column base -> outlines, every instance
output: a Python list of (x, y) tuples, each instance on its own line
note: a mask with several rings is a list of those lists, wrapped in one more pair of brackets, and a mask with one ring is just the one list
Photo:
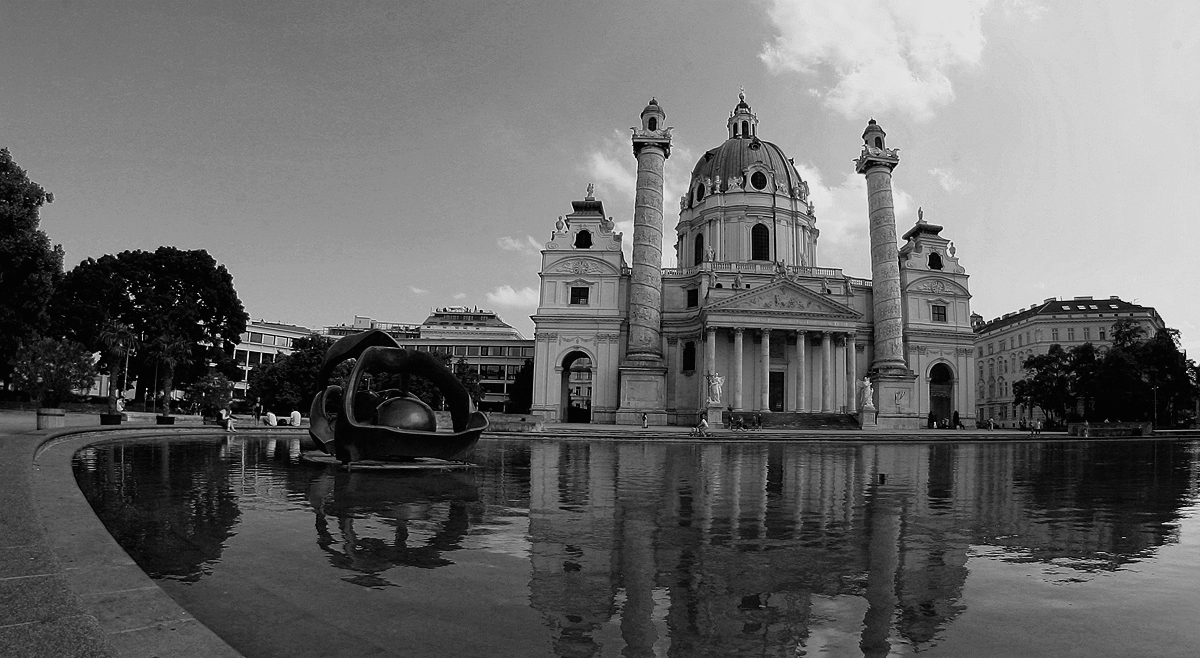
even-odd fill
[(647, 425), (662, 426), (667, 425), (667, 414), (665, 408), (665, 389), (667, 368), (659, 362), (649, 361), (629, 361), (619, 367), (620, 405), (615, 414), (615, 423), (619, 425), (641, 425), (644, 419)]
[(905, 370), (892, 370), (873, 373), (872, 378), (875, 395), (876, 421), (877, 427), (887, 429), (919, 429), (921, 425), (921, 418), (915, 410), (917, 393), (916, 375), (910, 371)]
[(873, 408), (865, 409), (860, 410), (858, 413), (858, 419), (860, 426), (865, 429), (872, 429), (877, 427), (876, 410)]

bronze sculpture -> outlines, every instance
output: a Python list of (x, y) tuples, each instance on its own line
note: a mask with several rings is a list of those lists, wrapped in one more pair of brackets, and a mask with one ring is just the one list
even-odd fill
[[(450, 460), (469, 460), (481, 433), (488, 427), (488, 419), (476, 409), (466, 389), (437, 358), (428, 353), (403, 349), (384, 331), (373, 330), (342, 337), (327, 350), (318, 377), (317, 386), (322, 387), (314, 397), (310, 413), (310, 435), (322, 450), (344, 463), (366, 460), (409, 460), (423, 457)], [(451, 432), (437, 432), (434, 410), (407, 390), (410, 375), (423, 377), (435, 386), (443, 396), (451, 415), (453, 428)], [(365, 389), (362, 382), (369, 371), (401, 374), (402, 388), (378, 392)], [(344, 390), (338, 385), (326, 385), (335, 368), (348, 359), (357, 359)]]

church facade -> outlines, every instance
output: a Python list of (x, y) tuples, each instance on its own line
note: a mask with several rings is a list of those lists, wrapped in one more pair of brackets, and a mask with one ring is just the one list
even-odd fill
[[(920, 220), (897, 241), (890, 179), (899, 151), (886, 147), (884, 131), (873, 121), (869, 122), (856, 169), (867, 178), (872, 264), (871, 278), (861, 278), (818, 264), (818, 222), (806, 183), (780, 147), (759, 137), (759, 120), (742, 96), (727, 120), (728, 140), (703, 154), (692, 170), (687, 193), (681, 199), (673, 238), (678, 267), (663, 270), (663, 164), (670, 155), (671, 129), (665, 126), (665, 111), (654, 99), (642, 112), (640, 128), (633, 128), (633, 150), (638, 162), (632, 264), (625, 262), (621, 235), (591, 191), (558, 221), (542, 253), (540, 302), (535, 316), (535, 364), (533, 412), (550, 421), (693, 426), (703, 415), (713, 421), (749, 414), (771, 421), (852, 418), (860, 425), (899, 429), (925, 427), (931, 418), (974, 424), (973, 340), (968, 277), (940, 226)], [(578, 382), (590, 382), (590, 399), (579, 399)]]

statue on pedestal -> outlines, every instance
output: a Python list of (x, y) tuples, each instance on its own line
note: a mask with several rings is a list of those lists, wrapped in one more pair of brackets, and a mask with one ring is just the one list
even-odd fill
[(724, 378), (714, 371), (709, 373), (706, 377), (708, 384), (708, 391), (707, 402), (711, 405), (719, 404), (721, 400), (721, 395)]
[(874, 410), (873, 399), (873, 387), (872, 383), (868, 377), (864, 376), (862, 380), (859, 384), (860, 394), (860, 408), (865, 409)]

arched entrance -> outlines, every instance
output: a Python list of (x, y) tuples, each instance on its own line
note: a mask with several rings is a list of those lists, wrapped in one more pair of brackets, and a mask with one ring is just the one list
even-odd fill
[(951, 419), (954, 411), (953, 404), (953, 374), (949, 366), (943, 363), (937, 363), (931, 369), (929, 375), (929, 386), (930, 410), (936, 420)]
[(589, 423), (591, 419), (591, 403), (593, 379), (592, 361), (584, 352), (572, 351), (565, 356), (562, 363), (561, 395), (562, 407), (560, 418), (573, 423)]

